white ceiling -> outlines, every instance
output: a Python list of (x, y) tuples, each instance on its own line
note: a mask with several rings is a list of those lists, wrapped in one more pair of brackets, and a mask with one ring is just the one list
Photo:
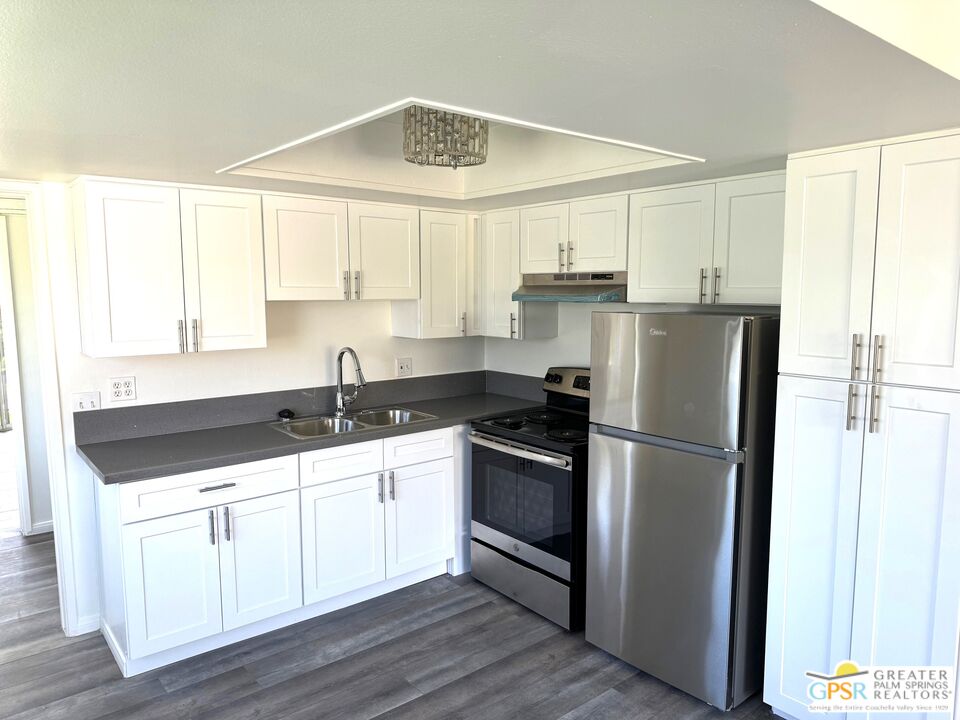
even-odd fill
[[(319, 2), (315, 0), (1, 0), (0, 5), (0, 177), (64, 179), (85, 173), (383, 198), (385, 193), (222, 174), (214, 171), (406, 97), (421, 97), (541, 124), (706, 158), (707, 162), (517, 193), (511, 199), (521, 202), (777, 167), (788, 152), (960, 125), (960, 82), (806, 0), (595, 0), (589, 4), (525, 0), (351, 0)], [(458, 200), (430, 200), (430, 205), (464, 205)]]

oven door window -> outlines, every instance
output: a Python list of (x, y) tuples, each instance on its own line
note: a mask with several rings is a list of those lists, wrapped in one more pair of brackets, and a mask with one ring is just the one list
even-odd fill
[(493, 450), (474, 446), (472, 453), (473, 520), (564, 560), (570, 561), (571, 531), (571, 472)]

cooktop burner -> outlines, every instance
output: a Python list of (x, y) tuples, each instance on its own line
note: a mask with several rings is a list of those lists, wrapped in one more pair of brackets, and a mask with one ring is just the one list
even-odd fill
[(532, 423), (550, 426), (560, 424), (565, 419), (560, 413), (549, 411), (539, 411), (526, 414), (524, 417), (525, 420)]
[(525, 417), (507, 417), (495, 419), (490, 422), (495, 425), (512, 429), (518, 429), (522, 427), (526, 424)]
[(557, 428), (547, 430), (545, 434), (545, 438), (564, 442), (579, 441), (587, 438), (587, 432), (583, 430), (570, 428)]

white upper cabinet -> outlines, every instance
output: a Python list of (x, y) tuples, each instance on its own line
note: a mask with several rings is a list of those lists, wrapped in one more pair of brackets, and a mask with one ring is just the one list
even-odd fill
[(393, 335), (416, 338), (445, 338), (467, 335), (467, 273), (468, 231), (467, 216), (461, 213), (422, 211), (420, 215), (420, 300), (394, 302), (392, 310)]
[(186, 317), (189, 333), (189, 347), (192, 351), (266, 347), (265, 295), (261, 206), (259, 195), (201, 190), (182, 190), (180, 194)]
[(789, 160), (787, 167), (783, 275), (779, 368), (781, 372), (844, 379), (867, 380), (880, 157), (880, 148), (867, 148)]
[(346, 300), (350, 289), (347, 203), (307, 198), (265, 195), (263, 199), (264, 245), (267, 300)]
[(630, 196), (628, 302), (673, 302), (690, 303), (709, 302), (709, 286), (713, 257), (714, 212), (715, 186), (711, 184), (639, 193)]
[(729, 304), (778, 304), (780, 300), (784, 230), (784, 175), (776, 175), (721, 182), (716, 184), (716, 197), (712, 284), (713, 302)]
[(171, 187), (92, 181), (80, 181), (73, 188), (77, 270), (83, 353), (93, 357), (127, 356), (178, 353), (182, 351), (184, 314), (184, 303), (179, 198), (178, 189)]
[(615, 196), (572, 202), (569, 206), (569, 237), (566, 256), (566, 272), (611, 272), (627, 270), (628, 196)]
[(483, 296), (484, 336), (516, 338), (519, 309), (519, 303), (512, 300), (512, 295), (521, 283), (519, 255), (520, 229), (520, 213), (516, 209), (485, 214), (482, 219)]
[(764, 701), (799, 720), (823, 717), (807, 711), (807, 670), (831, 673), (838, 663), (850, 658), (860, 487), (860, 463), (863, 446), (866, 386), (833, 381), (781, 376), (778, 385), (771, 535)]
[(360, 300), (414, 300), (420, 298), (420, 237), (418, 208), (348, 203), (350, 263), (353, 286), (350, 298)]
[[(877, 387), (873, 410), (874, 424), (866, 436), (863, 457), (863, 481), (857, 562), (852, 657), (862, 665), (956, 666), (958, 627), (960, 615), (960, 411), (960, 394), (899, 387)], [(942, 717), (932, 713), (924, 717)]]
[(881, 346), (874, 363), (877, 382), (953, 389), (960, 389), (960, 319), (958, 305), (960, 298), (960, 135), (888, 146), (883, 147), (878, 218), (872, 344)]
[(479, 215), (467, 215), (467, 224), (466, 291), (466, 336), (483, 336), (483, 310), (484, 306), (483, 291), (483, 272), (481, 219)]
[(567, 272), (566, 254), (568, 250), (570, 206), (565, 203), (520, 209), (520, 272), (525, 274), (530, 273), (548, 273)]

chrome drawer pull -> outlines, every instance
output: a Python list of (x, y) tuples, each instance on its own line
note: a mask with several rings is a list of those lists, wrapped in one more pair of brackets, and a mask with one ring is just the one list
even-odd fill
[(227, 482), (219, 485), (213, 486), (207, 486), (199, 489), (199, 492), (202, 493), (216, 491), (230, 488), (234, 487), (238, 484), (234, 482)]

